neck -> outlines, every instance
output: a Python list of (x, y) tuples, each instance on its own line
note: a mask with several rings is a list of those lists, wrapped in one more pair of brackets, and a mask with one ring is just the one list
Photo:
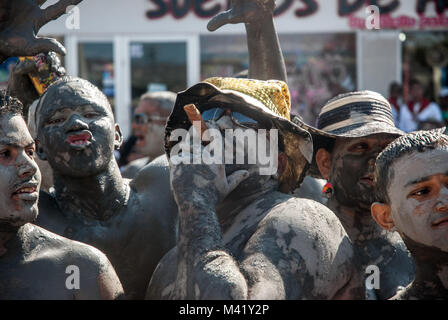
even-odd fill
[(0, 257), (7, 253), (7, 247), (6, 245), (8, 241), (16, 235), (20, 227), (14, 227), (9, 224), (6, 224), (0, 223)]
[(84, 177), (78, 177), (68, 176), (55, 172), (54, 175), (54, 182), (56, 200), (60, 208), (64, 212), (69, 212), (73, 214), (98, 220), (106, 220), (115, 214), (127, 203), (129, 186), (121, 176), (117, 163), (113, 159), (106, 169), (95, 175)]
[(416, 276), (414, 281), (409, 289), (409, 293), (411, 296), (423, 298), (423, 297), (440, 298), (446, 298), (448, 295), (448, 252), (444, 252), (437, 248), (420, 244), (403, 235), (402, 236), (406, 245), (413, 256), (416, 266)]
[(221, 203), (217, 206), (216, 211), (218, 219), (222, 227), (223, 233), (231, 225), (234, 219), (243, 209), (256, 200), (261, 197), (265, 195), (278, 189), (278, 180), (270, 179), (264, 183), (259, 183), (256, 188), (250, 189), (246, 189), (246, 191), (242, 191), (237, 189), (233, 192)]
[(371, 216), (370, 208), (356, 207), (352, 207), (343, 205), (338, 202), (334, 196), (328, 203), (328, 207), (334, 212), (341, 222), (350, 238), (354, 242), (361, 242), (370, 240), (381, 237), (382, 231), (380, 227), (376, 223)]

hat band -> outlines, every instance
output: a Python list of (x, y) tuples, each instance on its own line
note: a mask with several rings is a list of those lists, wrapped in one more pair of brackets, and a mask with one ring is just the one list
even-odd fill
[(390, 106), (386, 106), (379, 103), (366, 102), (362, 103), (356, 102), (358, 103), (352, 103), (331, 111), (320, 114), (318, 122), (318, 128), (325, 131), (330, 130), (336, 130), (348, 125), (377, 121), (387, 123), (387, 124), (395, 127)]

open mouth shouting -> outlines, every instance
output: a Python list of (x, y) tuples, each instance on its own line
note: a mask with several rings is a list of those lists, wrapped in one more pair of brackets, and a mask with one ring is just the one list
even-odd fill
[(91, 145), (92, 135), (89, 130), (84, 130), (80, 131), (74, 132), (68, 134), (66, 141), (70, 146), (71, 147), (77, 150), (82, 150), (90, 146)]
[(35, 183), (28, 182), (17, 187), (15, 191), (12, 194), (12, 199), (16, 200), (35, 201), (37, 200), (39, 195), (37, 189), (38, 185), (39, 184)]

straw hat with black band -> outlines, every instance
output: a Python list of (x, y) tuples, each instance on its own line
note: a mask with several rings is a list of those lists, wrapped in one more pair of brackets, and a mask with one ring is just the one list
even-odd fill
[(293, 118), (293, 122), (311, 133), (313, 137), (314, 145), (314, 152), (313, 159), (308, 174), (317, 178), (322, 178), (315, 161), (315, 154), (319, 148), (324, 148), (332, 143), (339, 138), (355, 138), (366, 137), (378, 134), (387, 134), (397, 137), (403, 135), (404, 132), (395, 127), (390, 104), (382, 95), (376, 92), (366, 90), (341, 94), (330, 100), (323, 106), (317, 120), (317, 128), (306, 124), (298, 117)]
[(172, 130), (180, 128), (189, 129), (191, 124), (183, 108), (186, 104), (195, 104), (201, 113), (209, 109), (218, 107), (241, 113), (259, 122), (266, 129), (279, 129), (279, 146), (283, 142), (284, 152), (288, 158), (288, 164), (283, 173), (279, 178), (282, 191), (288, 192), (294, 189), (303, 180), (312, 157), (313, 152), (311, 134), (298, 125), (290, 121), (290, 96), (288, 86), (282, 81), (273, 80), (263, 81), (259, 80), (215, 77), (207, 79), (179, 93), (172, 112), (168, 119), (165, 134), (165, 150), (169, 159), (171, 148), (178, 142), (169, 140)]

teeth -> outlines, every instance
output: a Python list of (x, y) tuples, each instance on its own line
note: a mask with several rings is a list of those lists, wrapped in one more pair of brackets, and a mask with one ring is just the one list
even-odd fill
[(35, 191), (35, 188), (31, 187), (27, 187), (19, 189), (16, 193), (18, 194), (25, 193), (31, 193)]

